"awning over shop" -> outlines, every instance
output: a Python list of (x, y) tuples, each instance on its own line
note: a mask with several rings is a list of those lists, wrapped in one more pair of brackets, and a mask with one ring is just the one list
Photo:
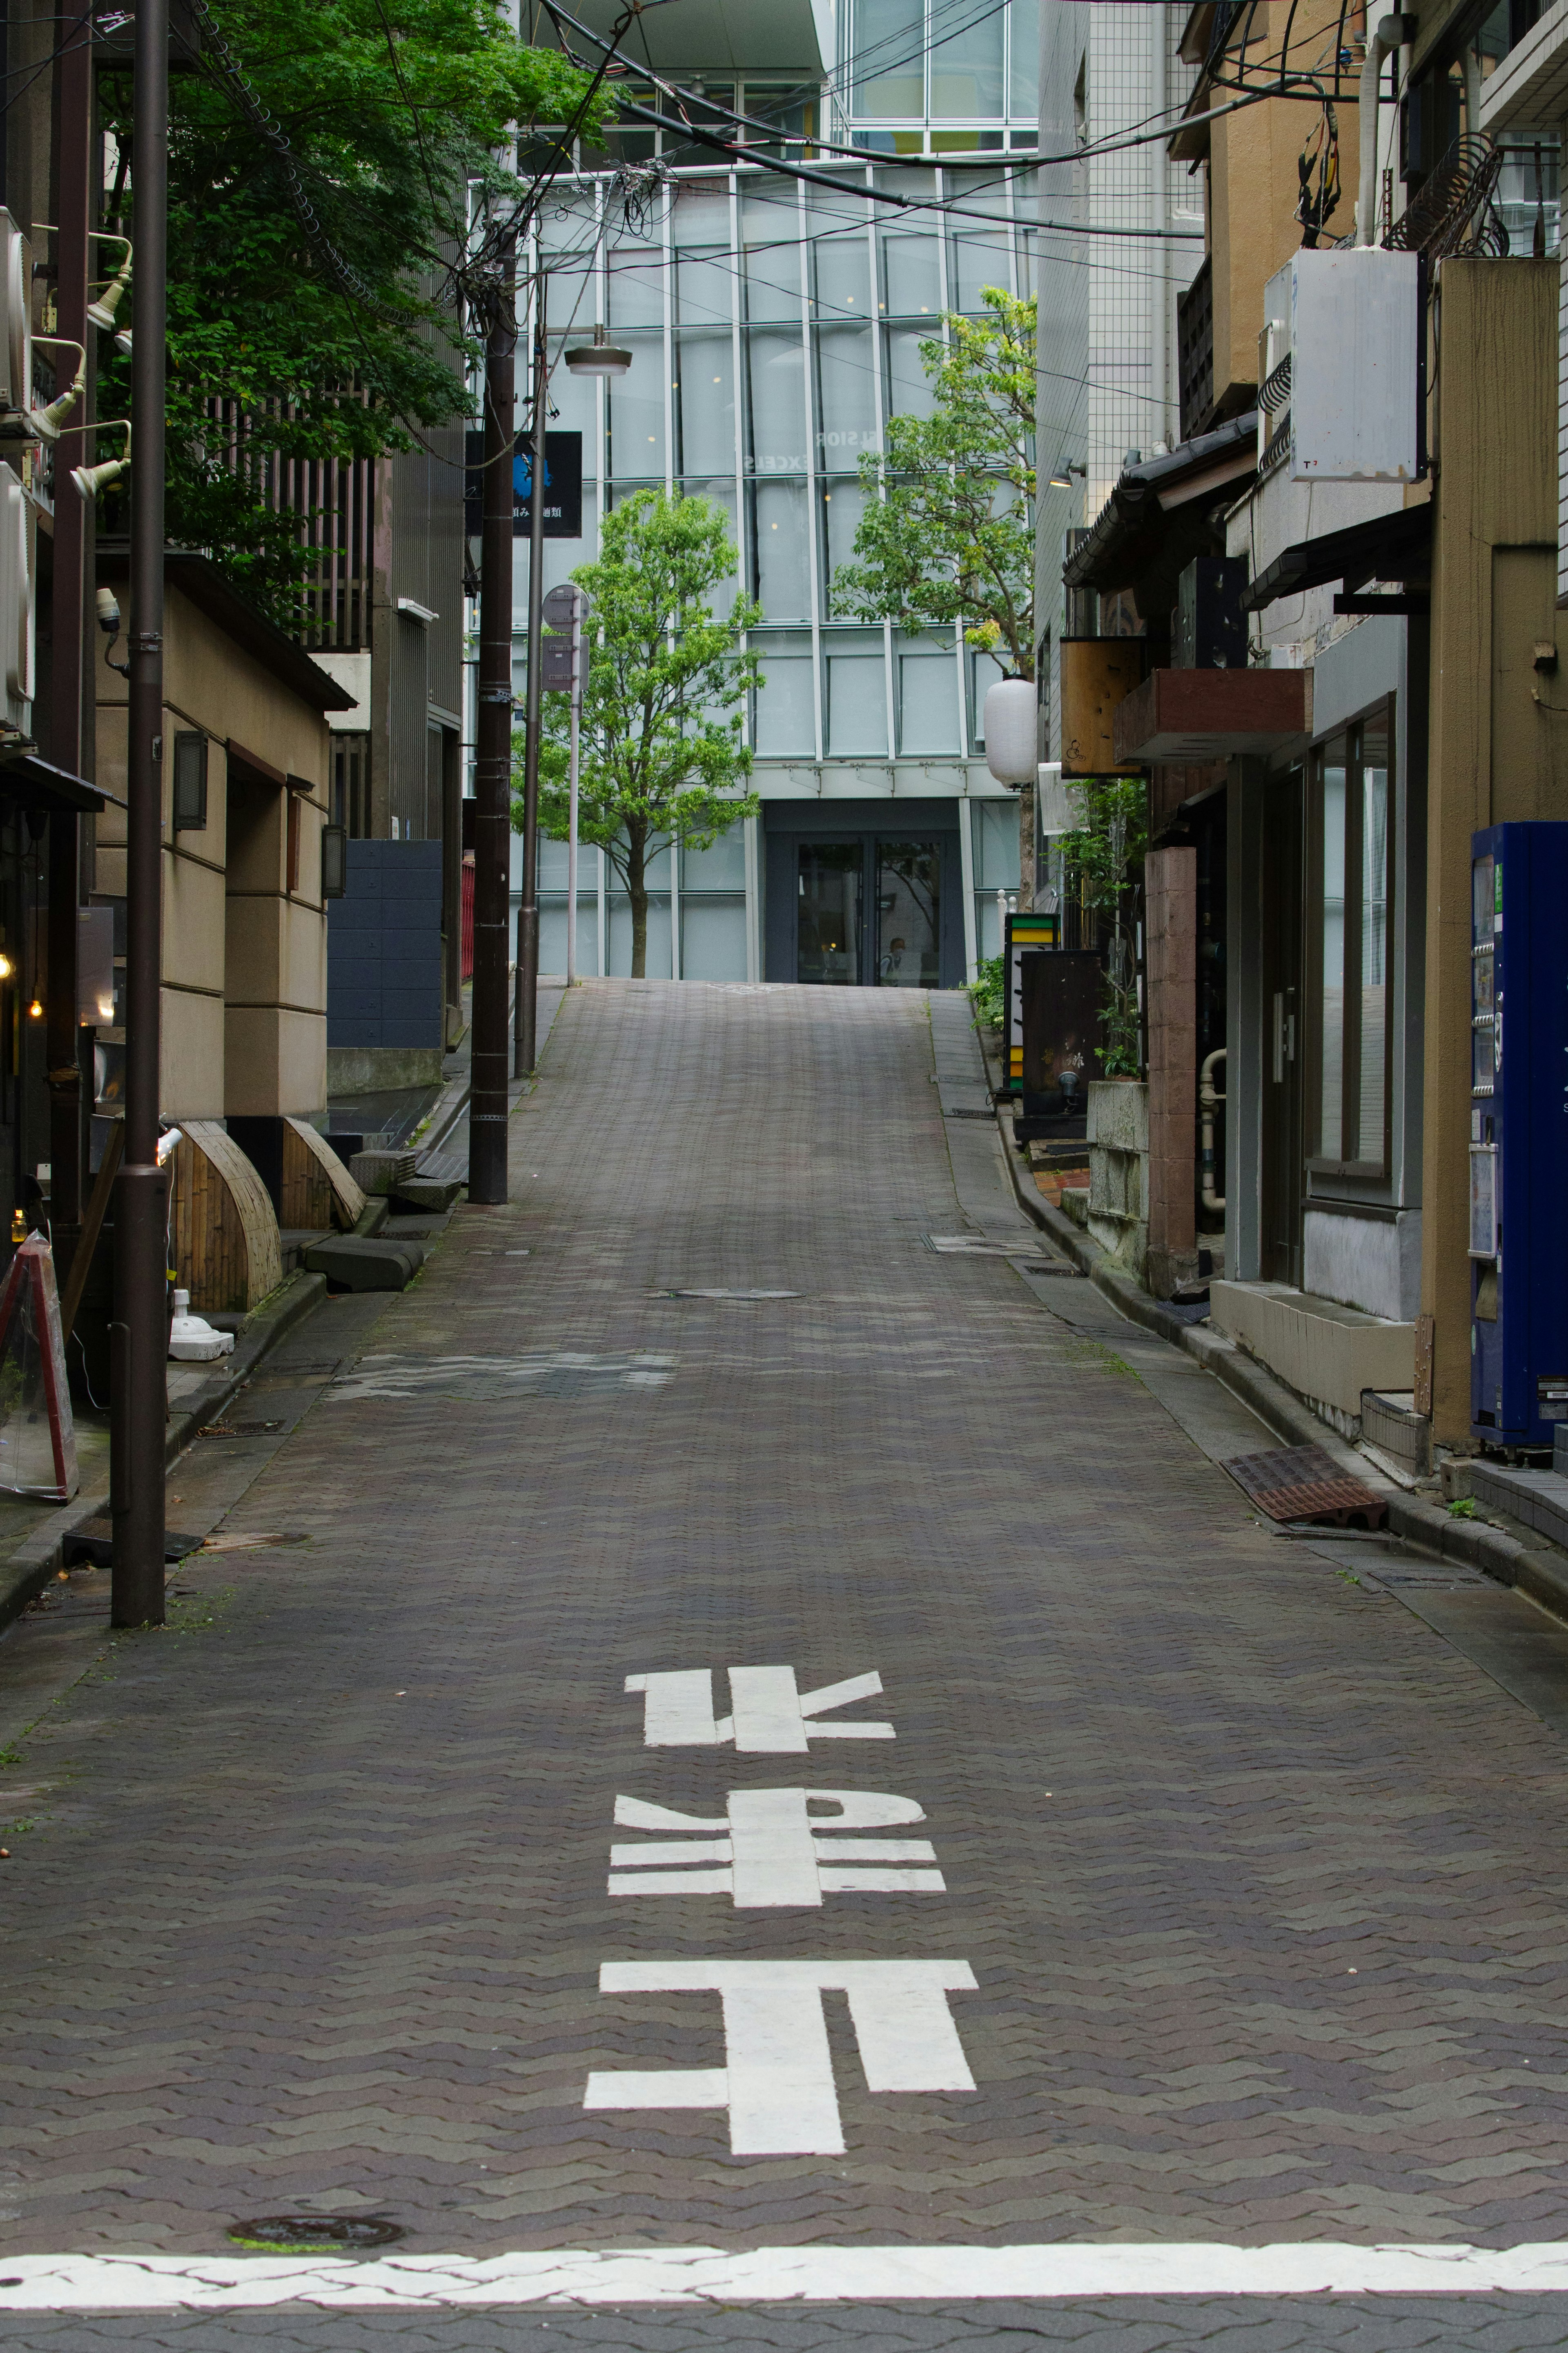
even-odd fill
[(125, 807), (120, 797), (32, 754), (0, 763), (0, 805), (53, 812), (78, 813), (100, 811), (108, 801)]
[(1240, 600), (1245, 607), (1259, 611), (1279, 598), (1338, 581), (1350, 592), (1369, 581), (1426, 581), (1430, 563), (1432, 509), (1428, 501), (1288, 546), (1254, 580)]
[(1104, 594), (1131, 588), (1141, 616), (1165, 615), (1175, 603), (1178, 575), (1194, 558), (1215, 553), (1212, 511), (1240, 497), (1256, 470), (1257, 412), (1252, 412), (1123, 471), (1090, 530), (1063, 565), (1063, 580), (1068, 588), (1090, 588)]

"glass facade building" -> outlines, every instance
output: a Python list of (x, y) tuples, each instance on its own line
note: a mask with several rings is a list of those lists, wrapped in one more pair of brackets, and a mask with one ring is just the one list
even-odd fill
[[(735, 586), (760, 602), (764, 618), (750, 637), (764, 679), (745, 717), (763, 810), (704, 851), (665, 852), (656, 867), (647, 963), (649, 977), (955, 986), (996, 941), (996, 891), (1018, 885), (1017, 802), (984, 768), (981, 708), (996, 667), (952, 631), (912, 637), (849, 617), (834, 593), (834, 573), (850, 558), (864, 493), (856, 469), (894, 413), (925, 411), (931, 398), (920, 343), (942, 333), (943, 312), (978, 312), (983, 287), (1033, 291), (1032, 177), (942, 160), (1035, 143), (1037, 28), (1031, 0), (1005, 0), (974, 26), (942, 37), (965, 14), (941, 0), (860, 0), (844, 26), (835, 70), (792, 85), (703, 73), (708, 100), (779, 123), (778, 153), (832, 177), (828, 187), (715, 162), (689, 142), (628, 120), (614, 157), (579, 153), (547, 200), (530, 259), (547, 272), (551, 356), (601, 322), (633, 357), (629, 373), (607, 383), (552, 370), (551, 425), (584, 437), (584, 539), (545, 543), (546, 588), (595, 555), (601, 516), (643, 485), (703, 494), (725, 512), (737, 547)], [(628, 969), (630, 915), (613, 870), (591, 849), (580, 860), (577, 968), (586, 974)], [(565, 845), (545, 843), (541, 860), (542, 969), (565, 966)], [(519, 697), (526, 685), (526, 549), (519, 544), (515, 664)], [(913, 161), (860, 164), (822, 154), (813, 132)], [(875, 202), (871, 189), (922, 200), (914, 210)]]

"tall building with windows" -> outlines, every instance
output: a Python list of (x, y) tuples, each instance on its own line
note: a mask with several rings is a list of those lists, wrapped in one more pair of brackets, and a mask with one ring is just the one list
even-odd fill
[[(924, 410), (930, 394), (919, 351), (950, 311), (978, 312), (984, 286), (1032, 290), (1032, 178), (999, 159), (1036, 142), (1037, 26), (1031, 0), (851, 0), (836, 22), (823, 1), (784, 0), (773, 8), (663, 12), (638, 20), (652, 69), (773, 127), (773, 153), (829, 176), (828, 186), (729, 164), (687, 136), (625, 118), (611, 155), (579, 150), (543, 207), (531, 259), (548, 269), (551, 355), (601, 320), (634, 357), (628, 375), (605, 384), (552, 372), (553, 426), (584, 436), (584, 539), (546, 543), (546, 587), (595, 554), (601, 516), (647, 483), (707, 495), (730, 517), (742, 586), (765, 615), (752, 637), (765, 681), (746, 716), (763, 809), (706, 850), (662, 854), (649, 917), (649, 976), (956, 987), (996, 944), (996, 892), (1018, 884), (1017, 803), (984, 766), (980, 712), (996, 667), (952, 631), (912, 638), (841, 612), (832, 576), (850, 556), (863, 494), (856, 469), (893, 413)], [(579, 971), (628, 970), (630, 913), (605, 860), (584, 853), (576, 914)], [(542, 968), (564, 968), (565, 845), (545, 843), (541, 859)], [(526, 554), (519, 548), (517, 693), (525, 687)], [(886, 165), (824, 154), (824, 137), (889, 157)], [(633, 74), (617, 82), (622, 96), (670, 109)], [(881, 191), (919, 201), (913, 209), (876, 201)]]

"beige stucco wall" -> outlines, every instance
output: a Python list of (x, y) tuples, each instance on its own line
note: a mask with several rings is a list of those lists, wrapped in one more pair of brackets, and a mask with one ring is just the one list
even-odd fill
[[(162, 1110), (167, 1118), (222, 1118), (227, 1113), (306, 1115), (326, 1101), (326, 916), (321, 895), (321, 834), (326, 817), (331, 739), (324, 717), (278, 680), (171, 580), (166, 600), (165, 649)], [(269, 787), (247, 806), (265, 813), (230, 849), (227, 747), (228, 744), (310, 785), (310, 796), (300, 795), (299, 889), (286, 892), (286, 788)], [(193, 727), (208, 736), (207, 826), (173, 833), (173, 736)], [(109, 791), (125, 795), (126, 702), (123, 682), (101, 662), (99, 667), (98, 772)], [(114, 896), (125, 892), (124, 812), (110, 804), (98, 821), (97, 890)]]
[(1557, 261), (1459, 259), (1440, 264), (1441, 368), (1434, 370), (1433, 428), (1437, 476), (1434, 503), (1425, 1062), (1422, 1310), (1434, 1318), (1433, 1435), (1449, 1444), (1468, 1440), (1470, 1419), (1468, 1179), (1470, 1092), (1470, 869), (1472, 831), (1499, 822), (1568, 817), (1568, 750), (1553, 681), (1538, 704), (1534, 649), (1542, 640), (1568, 649), (1555, 606), (1557, 548)]

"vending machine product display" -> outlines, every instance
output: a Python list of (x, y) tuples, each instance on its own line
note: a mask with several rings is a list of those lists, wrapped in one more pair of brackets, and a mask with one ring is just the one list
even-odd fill
[(1488, 828), (1472, 835), (1471, 1052), (1469, 1225), (1472, 1434), (1498, 1449), (1551, 1448), (1556, 1426), (1568, 1421), (1568, 822), (1521, 822)]

